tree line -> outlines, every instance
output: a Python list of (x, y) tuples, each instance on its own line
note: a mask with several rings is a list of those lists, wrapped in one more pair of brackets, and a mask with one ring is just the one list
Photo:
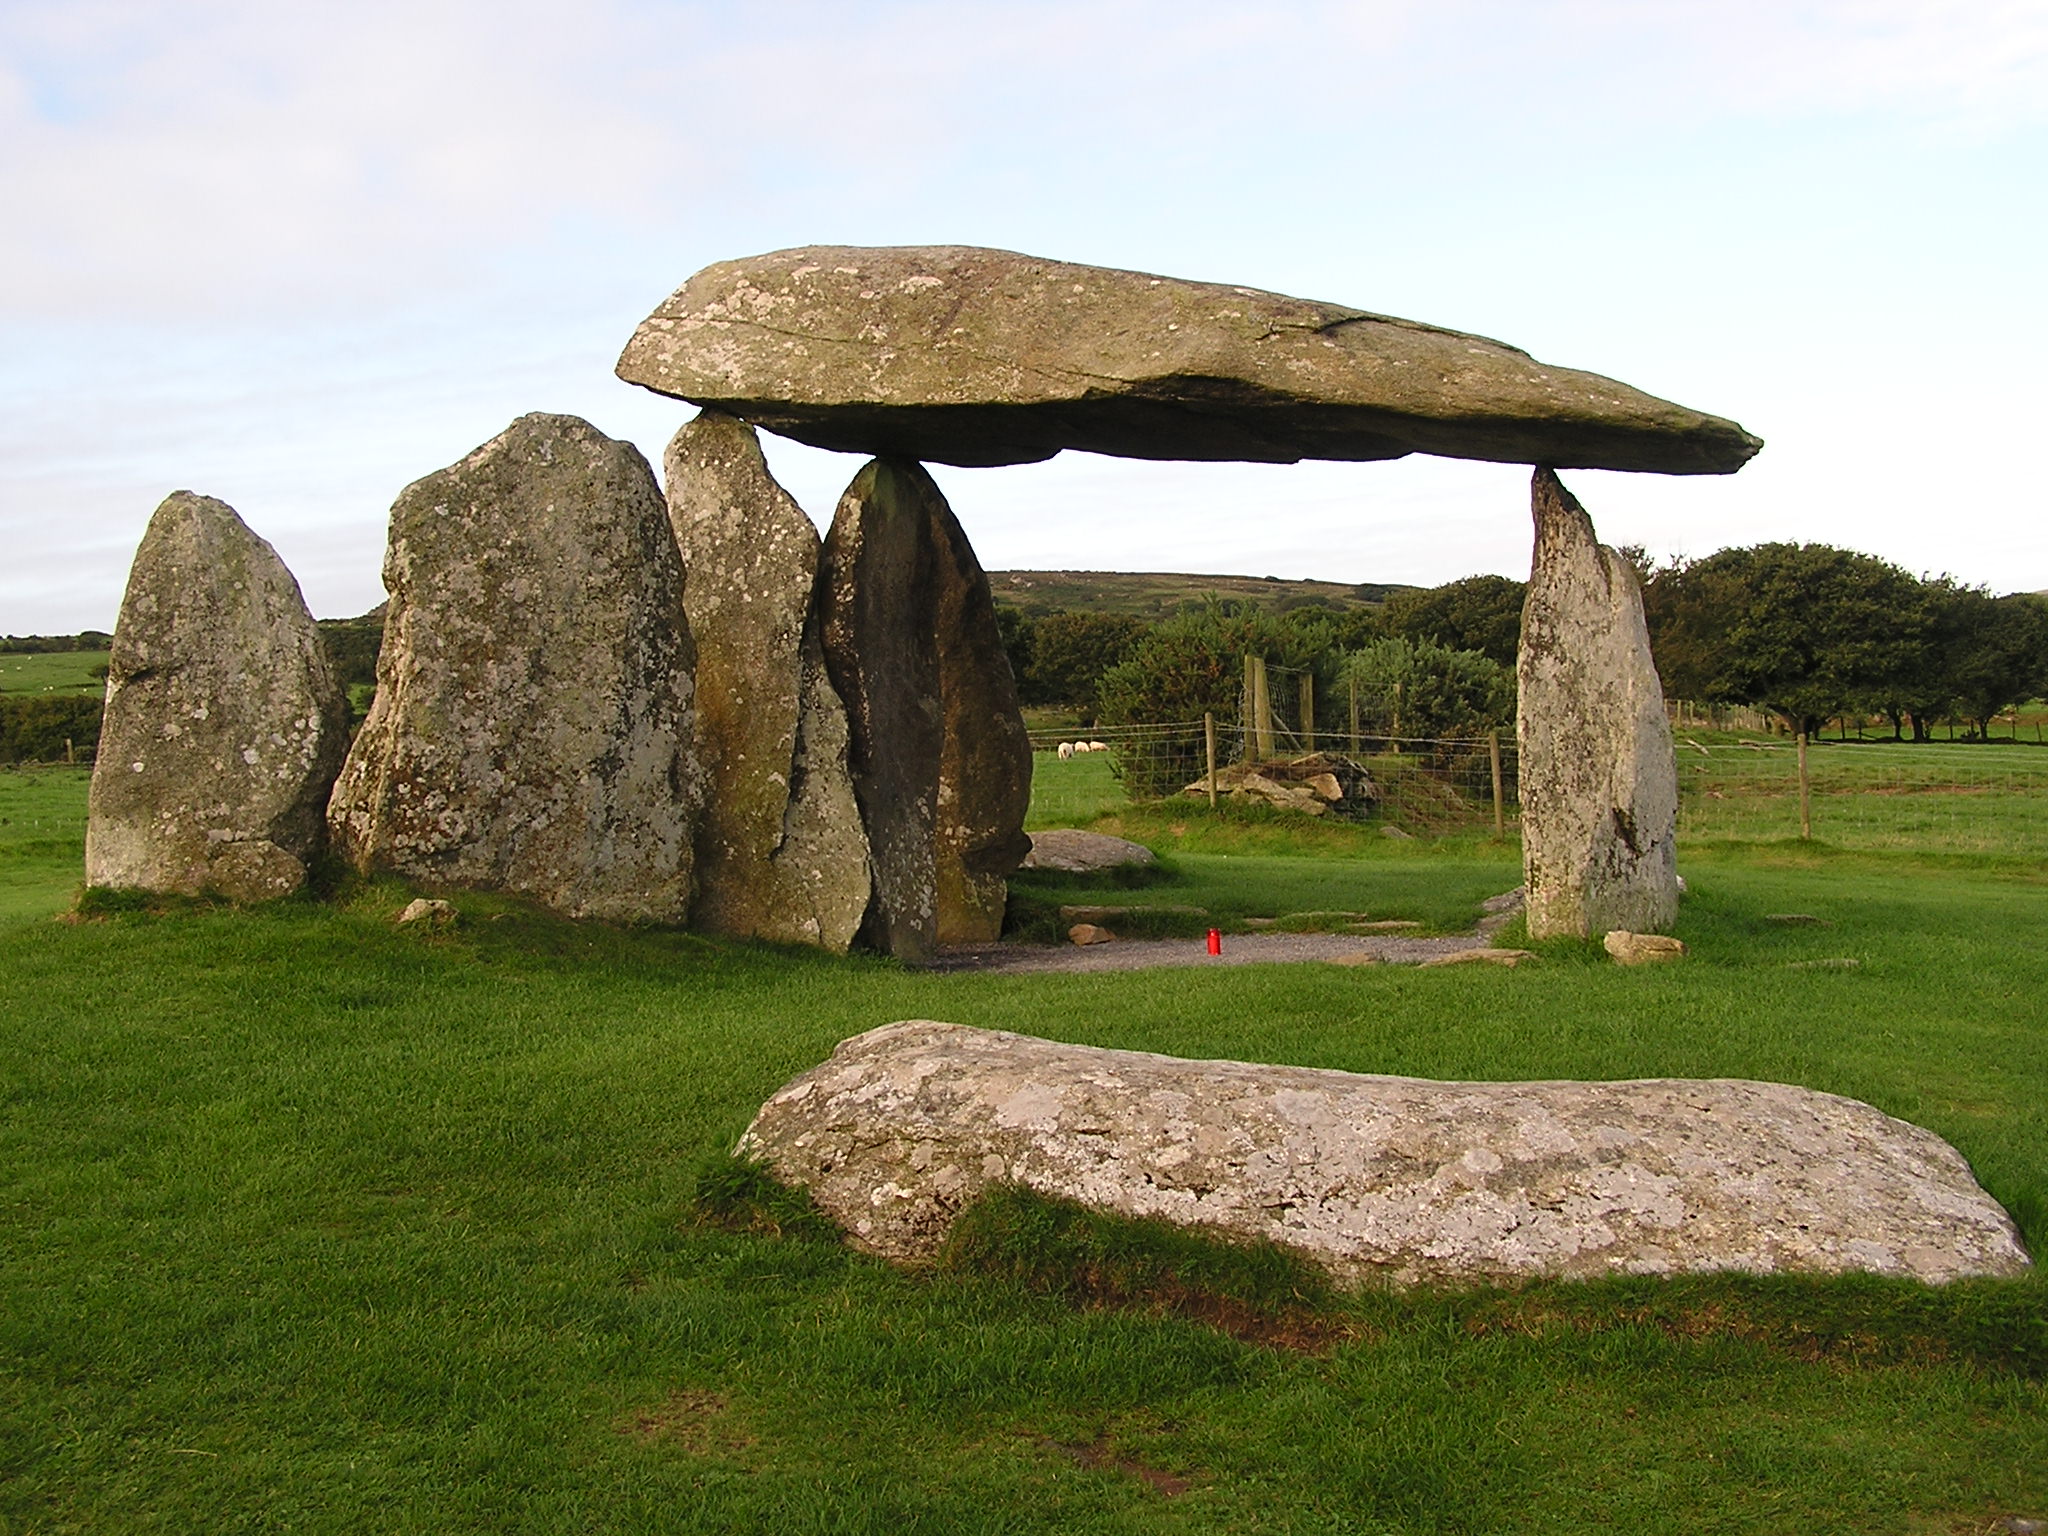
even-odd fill
[(1790, 730), (1816, 734), (1824, 721), (1841, 716), (1883, 716), (1897, 735), (1927, 741), (1937, 720), (1964, 722), (1982, 739), (1999, 714), (2048, 692), (2048, 604), (2039, 593), (1999, 597), (1944, 576), (1922, 579), (1874, 556), (1820, 544), (1766, 543), (1643, 570), (1645, 605), (1657, 665), (1667, 696), (1755, 707), (1776, 714)]
[[(1920, 578), (1874, 556), (1821, 544), (1766, 543), (1653, 566), (1639, 549), (1623, 549), (1641, 578), (1653, 652), (1667, 697), (1757, 708), (1810, 735), (1834, 717), (1884, 717), (1897, 735), (1926, 741), (1938, 721), (1961, 722), (1981, 738), (2001, 713), (2048, 692), (2048, 598), (2036, 593), (1998, 597), (1945, 576)], [(1311, 678), (1319, 733), (1349, 731), (1354, 699), (1367, 735), (1422, 737), (1472, 735), (1513, 723), (1515, 661), (1525, 583), (1482, 574), (1428, 589), (1396, 589), (1380, 605), (1344, 607), (1313, 597), (1278, 612), (1247, 601), (1210, 599), (1162, 620), (1074, 609), (1032, 610), (998, 602), (997, 619), (1024, 704), (1072, 710), (1084, 724), (1152, 724), (1238, 716), (1245, 655), (1261, 655), (1281, 677)], [(44, 757), (70, 735), (83, 754), (96, 735), (97, 701), (0, 699), (0, 761)], [(356, 619), (320, 621), (339, 673), (362, 694), (372, 682), (383, 629), (381, 609)], [(0, 652), (105, 650), (111, 637), (89, 630), (76, 636), (0, 636)], [(1275, 692), (1282, 717), (1298, 729), (1296, 693), (1284, 686)]]
[[(1361, 729), (1373, 735), (1454, 735), (1509, 723), (1514, 709), (1513, 667), (1524, 584), (1496, 576), (1478, 576), (1432, 589), (1402, 589), (1376, 609), (1303, 603), (1280, 613), (1246, 601), (1213, 598), (1160, 621), (1066, 610), (1033, 614), (1002, 606), (997, 610), (1022, 701), (1072, 710), (1086, 723), (1139, 724), (1196, 720), (1206, 713), (1236, 720), (1246, 655), (1259, 655), (1281, 676), (1311, 679), (1317, 730), (1349, 730), (1354, 699)], [(1279, 701), (1281, 716), (1299, 729), (1297, 694), (1290, 689)]]
[[(1639, 549), (1623, 549), (1641, 578), (1652, 649), (1667, 697), (1756, 708), (1777, 716), (1789, 730), (1814, 734), (1831, 718), (1879, 716), (1921, 741), (1938, 721), (1962, 722), (1981, 738), (1995, 717), (2048, 691), (2048, 601), (2036, 593), (1999, 597), (1946, 576), (1920, 578), (1874, 556), (1821, 544), (1767, 543), (1653, 566)], [(1280, 614), (1223, 600), (1156, 622), (1100, 613), (999, 611), (1024, 702), (1073, 709), (1086, 723), (1123, 724), (1237, 718), (1244, 655), (1315, 680), (1317, 730), (1346, 730), (1354, 694), (1370, 734), (1425, 736), (1469, 734), (1513, 721), (1513, 670), (1526, 584), (1502, 576), (1473, 576), (1434, 588), (1397, 591), (1376, 609), (1299, 606)]]

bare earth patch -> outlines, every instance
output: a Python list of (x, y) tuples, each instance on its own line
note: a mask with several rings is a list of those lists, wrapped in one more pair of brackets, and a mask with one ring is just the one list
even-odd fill
[(1490, 946), (1490, 938), (1476, 934), (1428, 938), (1394, 936), (1264, 932), (1224, 936), (1221, 955), (1209, 955), (1202, 938), (1123, 940), (1080, 947), (1013, 944), (942, 947), (931, 969), (942, 972), (1065, 973), (1119, 972), (1161, 967), (1208, 967), (1307, 962), (1358, 964), (1363, 956), (1389, 963), (1409, 964)]

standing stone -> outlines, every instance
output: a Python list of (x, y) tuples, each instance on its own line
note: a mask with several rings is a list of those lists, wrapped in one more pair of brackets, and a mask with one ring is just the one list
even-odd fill
[(828, 668), (848, 707), (856, 790), (868, 830), (876, 890), (864, 936), (877, 947), (917, 964), (929, 959), (938, 943), (986, 943), (1000, 936), (1009, 874), (1031, 850), (1022, 828), (1029, 797), (1031, 754), (985, 574), (944, 497), (921, 464), (880, 458), (865, 466), (845, 492), (824, 546), (819, 587)]
[(519, 892), (570, 916), (681, 922), (689, 906), (701, 779), (692, 746), (692, 644), (683, 611), (681, 565), (660, 491), (642, 455), (574, 417), (531, 413), (454, 466), (409, 485), (394, 505), (383, 578), (391, 596), (375, 701), (338, 782), (328, 815), (336, 844), (360, 869), (390, 871), (426, 884)]
[(935, 552), (929, 530), (945, 502), (927, 472), (913, 462), (877, 459), (862, 468), (842, 496), (823, 545), (818, 591), (826, 667), (847, 711), (853, 784), (867, 831), (874, 889), (861, 935), (871, 946), (915, 964), (931, 960), (937, 941), (936, 839), (943, 730), (934, 610)]
[(848, 733), (844, 709), (827, 676), (812, 602), (821, 542), (809, 519), (770, 474), (753, 428), (723, 413), (705, 412), (677, 432), (664, 457), (669, 512), (685, 569), (684, 605), (697, 656), (695, 697), (698, 750), (708, 790), (696, 845), (698, 892), (692, 923), (708, 931), (735, 937), (807, 943), (844, 953), (858, 930), (870, 897), (867, 848), (847, 761)]
[(1033, 763), (1032, 750), (986, 576), (951, 508), (939, 498), (932, 524), (937, 589), (934, 603), (943, 734), (936, 835), (936, 926), (940, 944), (990, 944), (1001, 936), (1007, 898), (1007, 877), (1032, 850), (1023, 826), (1029, 805)]
[(269, 899), (297, 891), (324, 842), (323, 808), (347, 746), (345, 697), (297, 584), (272, 547), (219, 501), (179, 490), (154, 513), (134, 561), (113, 639), (103, 726), (90, 792), (85, 872), (88, 884), (190, 894), (214, 892), (239, 901)]
[(1535, 544), (1518, 654), (1520, 778), (1528, 931), (1532, 937), (1588, 936), (1619, 928), (1647, 934), (1666, 930), (1676, 918), (1679, 890), (1675, 868), (1676, 760), (1635, 575), (1615, 551), (1599, 544), (1588, 515), (1548, 468), (1538, 468), (1533, 483)]

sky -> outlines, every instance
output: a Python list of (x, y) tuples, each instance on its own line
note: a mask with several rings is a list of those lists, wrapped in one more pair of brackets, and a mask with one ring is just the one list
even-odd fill
[[(690, 407), (616, 381), (611, 366), (641, 317), (707, 263), (800, 244), (968, 244), (1274, 290), (1477, 332), (1741, 422), (1767, 445), (1736, 477), (1568, 474), (1604, 537), (1669, 559), (1773, 539), (1834, 543), (1999, 591), (2048, 589), (2048, 505), (2033, 463), (2048, 435), (2048, 0), (777, 0), (549, 0), (0, 0), (0, 633), (112, 628), (129, 562), (155, 504), (176, 488), (221, 497), (276, 546), (322, 618), (374, 606), (390, 502), (531, 410), (575, 413), (659, 459)], [(1529, 567), (1526, 468), (1442, 460), (1284, 466), (1144, 463), (1069, 453), (1037, 466), (934, 470), (988, 568), (1163, 570), (1424, 584)], [(860, 460), (766, 439), (774, 471), (821, 523)]]

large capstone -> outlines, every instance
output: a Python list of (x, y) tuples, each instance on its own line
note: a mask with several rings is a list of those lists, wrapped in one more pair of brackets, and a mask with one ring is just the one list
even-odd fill
[(1041, 461), (1067, 448), (1156, 460), (1383, 460), (1418, 452), (1470, 459), (1672, 473), (1731, 473), (1762, 445), (1735, 423), (1661, 400), (1599, 375), (1545, 365), (1513, 346), (1454, 330), (1265, 291), (1086, 266), (973, 247), (807, 247), (716, 264), (699, 272), (640, 324), (616, 366), (619, 377), (821, 447), (964, 466)]
[(134, 562), (113, 638), (101, 735), (90, 792), (85, 871), (88, 884), (186, 894), (215, 893), (246, 902), (297, 891), (324, 842), (323, 807), (347, 747), (346, 700), (298, 586), (273, 549), (221, 501), (179, 490), (153, 514)]
[(1588, 515), (1548, 469), (1537, 470), (1533, 486), (1535, 544), (1518, 654), (1519, 791), (1530, 936), (1598, 936), (1615, 929), (1652, 933), (1668, 930), (1678, 913), (1679, 890), (1675, 864), (1677, 785), (1675, 756), (1635, 575), (1625, 559), (1599, 543)]
[(1029, 798), (1030, 751), (985, 577), (937, 484), (919, 463), (876, 459), (859, 472), (842, 497), (822, 551), (819, 591), (827, 667), (848, 711), (854, 784), (868, 835), (875, 889), (863, 936), (874, 947), (914, 963), (927, 962), (940, 942), (983, 942), (1000, 934), (1007, 876), (1030, 849), (1021, 827)]
[(794, 1079), (765, 1103), (739, 1145), (783, 1181), (803, 1188), (861, 1249), (907, 1263), (932, 1258), (959, 1212), (992, 1184), (1014, 1184), (1101, 1210), (1286, 1245), (1348, 1283), (1469, 1283), (1701, 1271), (1881, 1273), (1940, 1283), (1974, 1275), (2015, 1276), (2031, 1267), (2011, 1221), (1942, 1138), (1856, 1101), (1798, 1087), (1731, 1079), (1612, 1082), (1443, 1082), (1089, 1048), (932, 1021), (895, 1023), (843, 1042), (828, 1061)]
[(662, 495), (643, 456), (575, 416), (528, 414), (457, 464), (408, 486), (394, 505), (383, 577), (390, 596), (375, 700), (336, 787), (328, 818), (338, 848), (361, 869), (393, 872), (425, 884), (518, 892), (571, 916), (680, 922), (688, 911), (701, 780), (692, 745), (692, 646), (683, 611), (681, 566)]
[(752, 427), (721, 413), (707, 411), (678, 431), (665, 456), (666, 497), (685, 572), (685, 608), (696, 651), (696, 740), (708, 790), (697, 838), (698, 895), (692, 921), (707, 931), (736, 937), (807, 943), (844, 953), (858, 930), (870, 898), (867, 846), (847, 764), (848, 732), (844, 708), (825, 673), (821, 638), (812, 605), (821, 542), (809, 519), (770, 474)]

